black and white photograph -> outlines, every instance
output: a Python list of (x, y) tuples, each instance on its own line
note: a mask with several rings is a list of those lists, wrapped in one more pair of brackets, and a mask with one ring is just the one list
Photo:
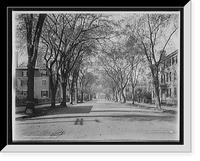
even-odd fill
[(15, 91), (15, 116), (13, 136), (14, 141), (74, 141), (123, 142), (174, 141), (172, 142), (180, 141), (178, 100), (179, 90), (180, 24), (180, 17), (179, 12), (109, 12), (71, 12), (25, 13), (15, 12), (13, 19), (15, 26), (14, 53), (16, 57), (15, 78), (16, 82)]
[(143, 8), (128, 10), (105, 9), (99, 8), (95, 10), (90, 9), (86, 10), (65, 8), (45, 9), (16, 9), (12, 10), (12, 100), (11, 115), (12, 119), (10, 128), (12, 132), (10, 137), (13, 144), (47, 144), (84, 145), (184, 145), (184, 121), (183, 116), (184, 112), (183, 87), (183, 57), (184, 53), (183, 46), (183, 10), (175, 8), (156, 8), (149, 9)]

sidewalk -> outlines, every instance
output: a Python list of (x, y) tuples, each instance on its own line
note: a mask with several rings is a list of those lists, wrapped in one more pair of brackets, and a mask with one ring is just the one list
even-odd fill
[[(173, 114), (177, 114), (178, 110), (178, 108), (176, 107), (171, 106), (161, 105), (161, 107), (163, 110), (163, 112), (165, 112)], [(147, 108), (155, 108), (155, 104), (140, 103), (136, 102), (135, 101), (134, 105)], [(127, 104), (131, 104), (132, 106), (132, 101), (127, 101)]]

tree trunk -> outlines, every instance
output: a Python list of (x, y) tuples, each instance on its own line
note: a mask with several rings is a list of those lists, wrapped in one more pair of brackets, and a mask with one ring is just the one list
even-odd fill
[(82, 90), (81, 92), (81, 103), (83, 103), (84, 96), (84, 92)]
[(62, 101), (60, 105), (64, 107), (67, 107), (66, 102), (66, 89), (67, 83), (66, 82), (62, 82), (61, 84), (62, 88), (62, 92), (63, 96)]
[(74, 100), (74, 95), (75, 91), (74, 90), (75, 78), (75, 74), (73, 73), (72, 81), (70, 87), (70, 104), (73, 104)]
[[(24, 18), (25, 23), (26, 27), (26, 37), (27, 43), (28, 61), (27, 69), (28, 71), (28, 80), (27, 84), (28, 88), (27, 93), (27, 102), (26, 106), (25, 113), (30, 114), (34, 113), (35, 108), (34, 105), (34, 75), (35, 65), (37, 57), (39, 42), (40, 37), (42, 29), (43, 24), (46, 16), (46, 14), (39, 14), (39, 17), (34, 30), (33, 29), (33, 14), (27, 14)], [(34, 31), (34, 33), (32, 32)]]
[(74, 93), (72, 88), (70, 91), (70, 104), (73, 104), (73, 95)]
[(153, 82), (155, 93), (155, 102), (156, 108), (154, 109), (160, 110), (161, 109), (161, 105), (159, 91), (159, 82), (158, 71), (158, 67), (153, 67), (155, 68), (151, 68), (151, 70), (153, 78)]
[(88, 100), (89, 102), (91, 98), (90, 97), (90, 93), (88, 96)]
[(77, 87), (75, 87), (74, 92), (74, 104), (77, 104), (78, 102), (78, 91)]
[(115, 99), (115, 91), (113, 87), (112, 89), (112, 99), (111, 97), (112, 101)]
[(70, 93), (70, 104), (73, 104), (74, 98), (74, 90), (75, 89), (71, 88)]
[(77, 104), (78, 102), (78, 75), (76, 75), (75, 83), (74, 96), (74, 104)]
[(58, 84), (56, 84), (52, 86), (51, 89), (51, 97), (52, 95), (51, 100), (51, 107), (55, 107), (56, 99), (57, 85)]
[(50, 68), (49, 73), (50, 73), (49, 78), (50, 85), (51, 91), (51, 107), (55, 107), (56, 93), (57, 92), (58, 80), (56, 80), (55, 85), (53, 79), (52, 71)]
[(28, 65), (28, 74), (27, 89), (28, 87), (27, 92), (27, 101), (26, 106), (25, 113), (30, 114), (34, 113), (35, 108), (34, 105), (35, 104), (34, 101), (34, 73), (35, 69), (33, 65), (30, 62)]
[[(159, 93), (159, 85), (158, 84), (154, 84), (155, 94), (155, 101), (156, 109), (159, 109), (157, 110), (161, 109), (161, 105)], [(155, 82), (157, 82), (156, 80)], [(155, 77), (155, 79), (156, 79), (156, 78)]]
[(132, 86), (132, 105), (134, 105), (135, 97), (135, 90), (134, 92), (135, 87), (133, 86)]
[(51, 97), (52, 95), (51, 102), (51, 107), (55, 107), (56, 97), (56, 91), (55, 90), (51, 90)]
[(119, 89), (117, 92), (118, 100), (118, 102), (121, 102), (121, 93)]
[(126, 98), (124, 92), (124, 87), (121, 91), (122, 101), (122, 103), (126, 103)]
[(118, 102), (118, 93), (116, 88), (115, 93), (115, 102)]

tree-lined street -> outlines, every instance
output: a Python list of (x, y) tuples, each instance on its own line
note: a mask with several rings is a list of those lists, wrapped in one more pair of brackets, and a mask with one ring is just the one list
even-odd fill
[(84, 141), (97, 141), (95, 142), (102, 141), (106, 142), (115, 141), (125, 142), (128, 141), (132, 142), (143, 141), (178, 141), (179, 137), (178, 124), (176, 115), (156, 111), (152, 108), (133, 106), (129, 104), (121, 104), (114, 102), (101, 99), (102, 100), (95, 100), (80, 104), (76, 105), (72, 105), (67, 108), (62, 107), (56, 109), (50, 110), (43, 115), (31, 117), (22, 117), (21, 115), (17, 115), (16, 119), (15, 132), (16, 134), (14, 138), (17, 141), (22, 141), (26, 140), (31, 141), (61, 141), (65, 142)]
[(92, 13), (75, 13), (62, 12), (45, 14), (35, 13), (15, 13), (15, 19), (16, 39), (15, 54), (28, 59), (26, 63), (22, 62), (20, 70), (17, 65), (18, 73), (16, 80), (17, 86), (16, 102), (23, 102), (24, 107), (15, 107), (16, 118), (14, 128), (14, 140), (19, 141), (27, 140), (32, 141), (50, 140), (55, 141), (172, 141), (179, 141), (179, 135), (178, 88), (177, 77), (179, 46), (179, 13), (173, 13), (100, 13), (96, 12)]

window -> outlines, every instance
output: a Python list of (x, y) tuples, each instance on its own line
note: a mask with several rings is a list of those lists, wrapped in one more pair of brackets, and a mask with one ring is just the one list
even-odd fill
[(175, 62), (177, 65), (178, 62), (177, 55), (175, 58)]
[(173, 57), (172, 60), (172, 65), (177, 64), (178, 60), (177, 59), (177, 55)]
[(169, 66), (171, 66), (171, 57), (169, 60)]
[(176, 71), (174, 74), (174, 80), (178, 79), (176, 77)]
[(41, 91), (41, 97), (48, 97), (48, 91)]
[(42, 80), (42, 85), (45, 86), (46, 86), (46, 80)]
[(27, 91), (22, 91), (22, 95), (26, 95), (25, 96), (27, 95)]
[(165, 74), (162, 74), (161, 77), (161, 83), (165, 83)]
[(166, 82), (168, 82), (168, 73), (166, 73)]
[(166, 89), (166, 97), (170, 97), (171, 99), (171, 88), (167, 88), (169, 89)]
[(171, 88), (169, 88), (169, 96), (171, 99)]
[(177, 97), (177, 89), (178, 88), (174, 87), (174, 97)]
[(22, 71), (22, 76), (27, 76), (27, 71)]
[(47, 71), (43, 70), (42, 72), (41, 70), (41, 76), (47, 76)]
[(177, 56), (173, 56), (175, 57), (172, 57), (172, 65), (177, 64)]
[(166, 68), (167, 68), (171, 66), (171, 58), (167, 60), (166, 63)]
[(167, 88), (166, 91), (166, 97), (169, 97), (169, 93)]
[(169, 74), (169, 80), (171, 83), (171, 71)]
[(163, 81), (165, 84), (165, 74), (163, 74)]

